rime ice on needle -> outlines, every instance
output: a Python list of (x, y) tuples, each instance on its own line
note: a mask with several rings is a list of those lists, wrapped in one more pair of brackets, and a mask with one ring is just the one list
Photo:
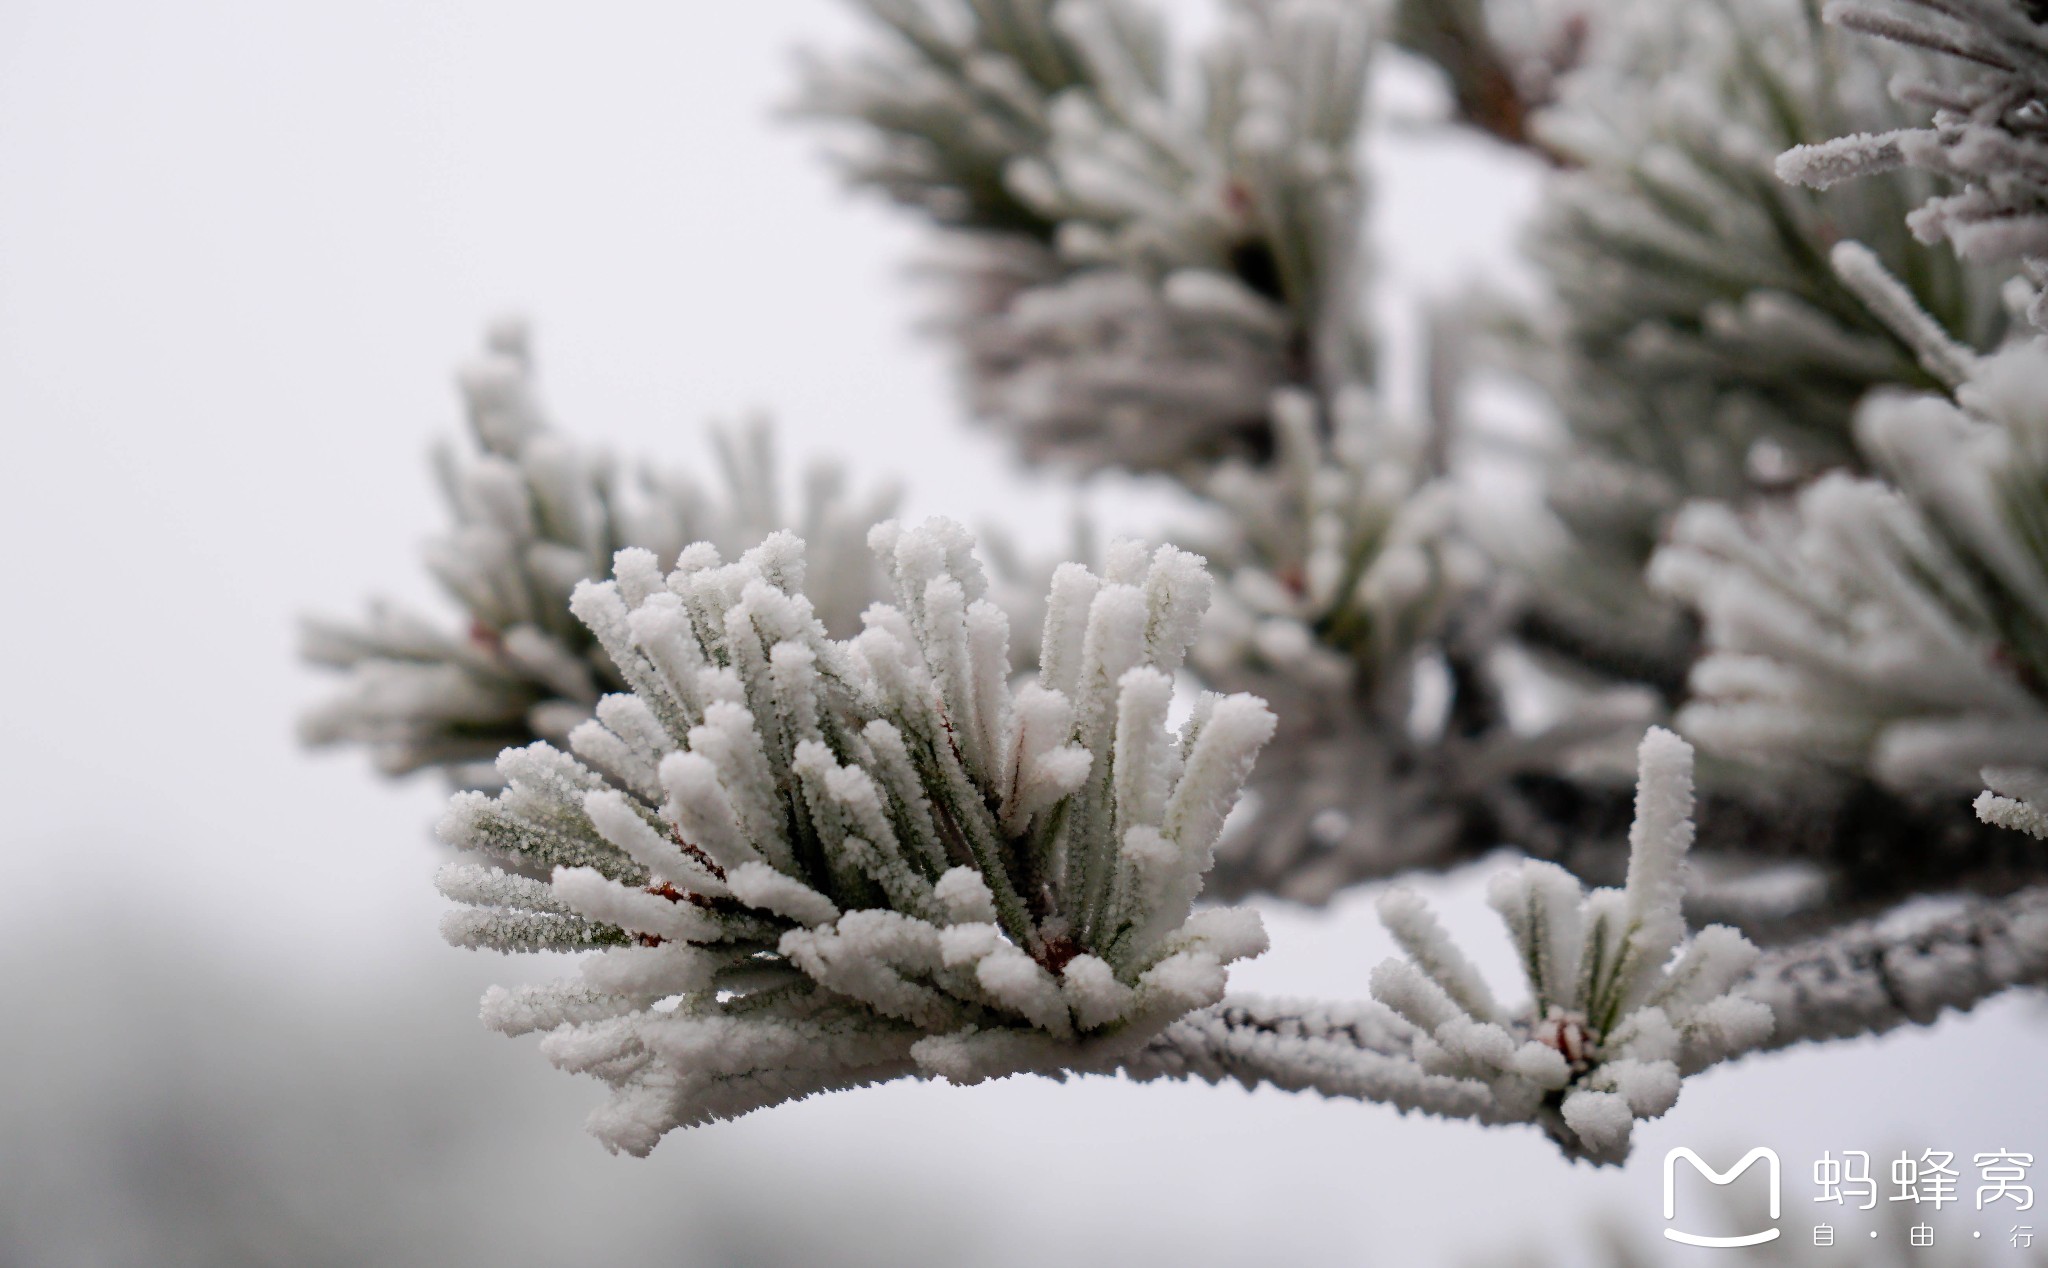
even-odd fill
[(2048, 771), (2036, 769), (1987, 768), (1980, 773), (1986, 788), (1975, 800), (1974, 809), (1981, 820), (1994, 825), (2024, 832), (2038, 839), (2048, 840)]
[(1508, 926), (1533, 995), (1520, 1011), (1498, 1006), (1482, 979), (1413, 891), (1392, 889), (1380, 901), (1380, 915), (1410, 958), (1385, 962), (1373, 972), (1372, 993), (1420, 1031), (1412, 1052), (1423, 1073), (1457, 1081), (1421, 1101), (1424, 1110), (1492, 1121), (1537, 1121), (1571, 1152), (1606, 1162), (1626, 1157), (1634, 1120), (1658, 1117), (1676, 1101), (1682, 1076), (1759, 1045), (1772, 1030), (1771, 1009), (1732, 992), (1756, 962), (1758, 951), (1734, 929), (1712, 925), (1689, 936), (1681, 912), (1683, 859), (1692, 842), (1692, 749), (1669, 731), (1654, 728), (1643, 739), (1626, 885), (1587, 892), (1576, 877), (1550, 863), (1531, 860), (1494, 877), (1487, 898)]
[(445, 927), (452, 942), (509, 950), (602, 948), (567, 982), (488, 995), (485, 1019), (507, 1033), (548, 1030), (542, 1048), (558, 1066), (599, 1076), (615, 1089), (591, 1127), (610, 1147), (645, 1154), (666, 1131), (817, 1092), (919, 1073), (967, 1082), (1019, 1072), (1102, 1068), (1223, 993), (1226, 963), (1264, 949), (1264, 931), (1249, 910), (1191, 910), (1220, 828), (1274, 720), (1251, 696), (1204, 696), (1177, 736), (1165, 727), (1172, 685), (1210, 594), (1200, 559), (1174, 549), (1114, 555), (1105, 576), (1068, 564), (1054, 575), (1037, 681), (1011, 686), (1007, 619), (990, 603), (965, 530), (937, 520), (912, 528), (880, 524), (869, 539), (893, 579), (898, 603), (871, 607), (853, 640), (831, 641), (803, 596), (803, 543), (779, 533), (728, 565), (706, 544), (688, 548), (665, 577), (647, 551), (621, 551), (613, 580), (579, 587), (573, 604), (629, 683), (570, 736), (571, 755), (540, 743), (502, 756), (503, 794), (461, 794), (442, 823), (448, 842), (500, 864), (454, 863), (440, 883), (460, 903)]

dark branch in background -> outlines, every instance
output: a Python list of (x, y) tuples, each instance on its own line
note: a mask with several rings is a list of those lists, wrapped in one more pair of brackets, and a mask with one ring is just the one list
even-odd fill
[(1570, 166), (1573, 160), (1539, 140), (1531, 130), (1532, 116), (1553, 100), (1557, 80), (1580, 62), (1587, 31), (1584, 15), (1572, 14), (1558, 24), (1546, 48), (1532, 56), (1513, 58), (1495, 38), (1481, 0), (1404, 0), (1395, 7), (1389, 38), (1393, 43), (1437, 65), (1447, 77), (1457, 120), (1506, 144), (1533, 152), (1555, 165)]

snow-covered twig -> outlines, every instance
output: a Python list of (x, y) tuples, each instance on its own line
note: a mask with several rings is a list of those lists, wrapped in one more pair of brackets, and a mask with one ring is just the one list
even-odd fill
[(1965, 900), (1955, 909), (1932, 918), (1906, 911), (1891, 917), (1856, 923), (1804, 942), (1766, 953), (1739, 987), (1740, 995), (1768, 1006), (1777, 1022), (1767, 1047), (1880, 1033), (1906, 1025), (1927, 1025), (1948, 1009), (1964, 1011), (2009, 989), (2048, 982), (2048, 887), (2033, 887), (2002, 898)]
[(2048, 840), (2048, 772), (2038, 769), (1986, 768), (1980, 774), (1986, 787), (1972, 805), (1980, 820), (1991, 825), (2025, 833), (2037, 839)]

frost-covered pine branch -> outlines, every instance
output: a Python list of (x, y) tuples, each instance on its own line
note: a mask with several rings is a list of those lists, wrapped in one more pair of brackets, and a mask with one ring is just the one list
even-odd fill
[(1679, 715), (1685, 731), (1729, 758), (1795, 769), (1847, 769), (1906, 790), (1978, 788), (1981, 767), (2048, 766), (2048, 495), (2048, 342), (2029, 340), (1978, 362), (1955, 396), (1879, 394), (1859, 414), (1858, 435), (1885, 480), (1836, 474), (1811, 485), (1790, 503), (1742, 514), (1720, 503), (1689, 507), (1651, 569), (1656, 582), (1698, 609), (1708, 651), (1692, 671), (1694, 699)]
[(1507, 1010), (1416, 897), (1397, 888), (1382, 899), (1382, 916), (1409, 956), (1375, 971), (1371, 1005), (1234, 997), (1175, 1023), (1123, 1066), (1136, 1079), (1199, 1077), (1383, 1102), (1401, 1109), (1492, 1123), (1538, 1123), (1574, 1155), (1610, 1162), (1625, 1158), (1634, 1120), (1657, 1116), (1673, 1104), (1685, 1074), (1746, 1053), (1923, 1025), (2013, 989), (2048, 982), (2048, 887), (2037, 886), (1997, 899), (1967, 899), (1923, 911), (1922, 903), (1761, 954), (1735, 931), (1715, 925), (1689, 934), (1679, 909), (1683, 857), (1692, 838), (1689, 748), (1668, 732), (1653, 731), (1644, 740), (1628, 877), (1624, 887), (1586, 892), (1574, 877), (1533, 861), (1496, 877), (1488, 898), (1509, 924), (1531, 992), (1529, 1003)]
[[(1762, 1051), (1928, 1024), (1948, 1010), (1966, 1011), (2009, 990), (2048, 983), (2048, 889), (2034, 888), (1997, 899), (1973, 899), (1935, 916), (1905, 912), (1852, 925), (1763, 954), (1722, 995), (1716, 1011), (1746, 1027), (1767, 1014), (1770, 1030), (1732, 1029), (1727, 1038), (1751, 1040), (1743, 1051)], [(1484, 1081), (1423, 1071), (1417, 1053), (1424, 1033), (1383, 1005), (1234, 997), (1177, 1022), (1122, 1066), (1133, 1078), (1201, 1078), (1386, 1103), (1397, 1108), (1493, 1123), (1538, 1121), (1533, 1116), (1501, 1117), (1498, 1098)], [(1559, 1028), (1542, 1036), (1562, 1041), (1572, 1032)]]
[(611, 1147), (645, 1154), (666, 1131), (818, 1092), (920, 1073), (962, 1081), (1100, 1066), (1222, 995), (1226, 964), (1266, 946), (1257, 915), (1245, 910), (1191, 910), (1223, 820), (1274, 720), (1251, 696), (1204, 696), (1177, 735), (1166, 726), (1173, 681), (1210, 594), (1200, 559), (1172, 549), (1118, 559), (1107, 576), (1070, 565), (1055, 576), (1036, 682), (1011, 685), (1008, 619), (990, 603), (965, 530), (935, 520), (914, 528), (879, 525), (869, 539), (892, 576), (898, 604), (870, 607), (858, 637), (831, 641), (804, 595), (803, 543), (779, 533), (729, 565), (698, 543), (666, 575), (647, 551), (621, 551), (612, 581), (580, 585), (574, 606), (630, 684), (569, 737), (573, 756), (541, 743), (503, 755), (504, 793), (459, 795), (441, 829), (450, 844), (509, 869), (465, 861), (443, 872), (442, 890), (464, 905), (443, 926), (451, 942), (510, 951), (606, 947), (564, 982), (486, 997), (485, 1020), (504, 1032), (550, 1031), (542, 1047), (558, 1066), (602, 1077), (615, 1091), (591, 1127)]
[(1830, 3), (1826, 18), (1846, 28), (1928, 51), (1961, 77), (1922, 74), (1902, 79), (1894, 88), (1902, 100), (1935, 108), (1932, 125), (1855, 133), (1789, 151), (1778, 162), (1783, 177), (1819, 187), (1909, 167), (1948, 177), (1962, 188), (1931, 197), (1907, 219), (1917, 236), (1929, 243), (1946, 239), (1964, 259), (1982, 262), (2021, 261), (2034, 280), (2031, 321), (2048, 332), (2048, 211), (2048, 14), (2033, 0), (1882, 0), (1877, 3)]
[(1768, 1007), (1729, 993), (1757, 959), (1757, 950), (1732, 930), (1716, 926), (1689, 935), (1680, 909), (1683, 859), (1693, 840), (1690, 748), (1669, 732), (1654, 729), (1644, 739), (1626, 886), (1592, 891), (1555, 865), (1533, 861), (1496, 876), (1487, 896), (1510, 930), (1532, 997), (1523, 1004), (1505, 1008), (1414, 892), (1396, 888), (1382, 897), (1379, 913), (1408, 956), (1381, 964), (1370, 980), (1377, 1007), (1231, 1001), (1177, 1023), (1127, 1066), (1137, 1077), (1223, 1077), (1380, 1101), (1441, 1116), (1540, 1125), (1571, 1154), (1609, 1163), (1625, 1159), (1634, 1121), (1661, 1115), (1676, 1101), (1682, 1076), (1763, 1043), (1773, 1027)]
[(1560, 104), (1538, 119), (1538, 134), (1577, 165), (1551, 178), (1530, 245), (1553, 302), (1526, 320), (1518, 363), (1554, 402), (1571, 439), (1546, 475), (1546, 500), (1555, 520), (1547, 534), (1517, 521), (1488, 536), (1488, 546), (1534, 579), (1528, 633), (1592, 665), (1673, 688), (1692, 649), (1683, 617), (1642, 584), (1642, 568), (1661, 531), (1684, 500), (1707, 497), (1744, 501), (1862, 461), (1849, 436), (1855, 405), (1874, 386), (1939, 387), (1939, 382), (1829, 265), (1830, 248), (1844, 237), (1867, 243), (1939, 323), (1975, 348), (1994, 342), (2005, 319), (1995, 278), (1977, 274), (1907, 233), (1905, 211), (1936, 190), (1926, 173), (1897, 170), (1850, 193), (1786, 188), (1772, 170), (1781, 151), (1849, 131), (1905, 127), (1912, 117), (1885, 92), (1886, 75), (1915, 67), (1866, 40), (1825, 30), (1810, 0), (1738, 0), (1724, 5), (1602, 7), (1593, 18), (1584, 62), (1565, 82)]
[[(1542, 517), (1474, 514), (1446, 380), (1420, 430), (1373, 395), (1359, 243), (1368, 11), (1350, 0), (1233, 0), (1193, 91), (1175, 77), (1160, 21), (1126, 0), (859, 0), (890, 41), (865, 61), (814, 63), (805, 108), (856, 125), (850, 173), (939, 223), (975, 408), (1032, 456), (1166, 474), (1206, 518), (1181, 550), (1122, 542), (1042, 573), (1047, 598), (1000, 603), (957, 526), (898, 527), (825, 487), (805, 519), (815, 556), (785, 532), (765, 450), (733, 449), (731, 505), (581, 453), (543, 426), (517, 332), (467, 384), (480, 455), (446, 467), (459, 523), (435, 567), (474, 619), (466, 639), (411, 621), (315, 629), (310, 654), (351, 670), (350, 688), (308, 730), (375, 746), (395, 770), (503, 754), (447, 814), (449, 939), (467, 946), (590, 953), (566, 980), (487, 996), (485, 1020), (613, 1088), (592, 1126), (611, 1147), (645, 1153), (666, 1131), (826, 1090), (918, 1075), (967, 1082), (1021, 1072), (1238, 1079), (1494, 1123), (1539, 1124), (1576, 1156), (1615, 1161), (1694, 1069), (1753, 1049), (1890, 1030), (2048, 976), (2048, 535), (2048, 342), (1999, 344), (2026, 295), (1908, 232), (1938, 224), (1953, 238), (2020, 223), (2034, 140), (2026, 103), (1963, 120), (1931, 57), (1829, 32), (1809, 0), (1737, 0), (1664, 12), (1619, 2), (1586, 14), (1584, 47), (1544, 49), (1541, 33), (1578, 31), (1523, 0), (1394, 9), (1392, 36), (1446, 67), (1464, 120), (1559, 159), (1534, 240), (1552, 301), (1507, 335), (1564, 425)], [(1372, 1002), (1332, 1004), (1224, 998), (1225, 965), (1265, 945), (1255, 917), (1194, 903), (1258, 891), (1321, 902), (1346, 885), (1466, 860), (1510, 844), (1527, 857), (1491, 887), (1528, 979), (1528, 1001), (1504, 1006), (1407, 890), (1381, 902), (1406, 957), (1372, 974)], [(1878, 174), (1826, 195), (1777, 181), (1776, 155), (1850, 132), (1908, 137), (1930, 103), (1948, 167), (1835, 148)], [(1996, 28), (1997, 75), (2033, 75), (2033, 34), (1992, 0), (1957, 0), (1931, 28), (1854, 18), (1934, 49)], [(1176, 733), (1165, 726), (1181, 670), (1209, 689)], [(1010, 654), (1008, 610), (1043, 627), (1036, 657)], [(1691, 748), (1666, 730), (1635, 737), (1673, 715), (1703, 751), (1696, 829)], [(1935, 173), (1966, 176), (2008, 203), (1946, 195)], [(1884, 90), (1893, 71), (1917, 84), (1903, 105)]]
[(637, 545), (670, 562), (685, 544), (702, 539), (736, 552), (777, 528), (796, 528), (824, 544), (814, 601), (830, 629), (852, 630), (863, 607), (884, 592), (881, 575), (860, 544), (868, 527), (891, 513), (897, 496), (890, 489), (854, 498), (840, 468), (820, 463), (805, 473), (802, 506), (787, 516), (770, 434), (764, 425), (713, 433), (723, 490), (708, 489), (693, 473), (619, 463), (553, 429), (539, 398), (526, 328), (511, 320), (492, 327), (485, 350), (459, 376), (473, 449), (439, 446), (433, 464), (455, 525), (426, 548), (427, 567), (461, 611), (467, 627), (450, 631), (432, 619), (380, 602), (362, 622), (308, 619), (301, 649), (307, 660), (345, 672), (340, 690), (304, 715), (301, 732), (310, 743), (364, 745), (388, 774), (442, 766), (459, 782), (490, 782), (490, 764), (503, 749), (541, 737), (560, 744), (605, 692), (623, 684), (603, 649), (569, 610), (569, 596), (579, 581), (604, 574), (615, 551)]
[(1681, 910), (1684, 858), (1693, 841), (1691, 749), (1669, 731), (1654, 728), (1643, 740), (1626, 886), (1587, 893), (1581, 882), (1557, 866), (1534, 860), (1494, 877), (1487, 898), (1508, 926), (1533, 995), (1527, 1006), (1505, 1010), (1417, 896), (1401, 888), (1381, 898), (1380, 914), (1409, 957), (1375, 969), (1372, 994), (1425, 1035), (1415, 1041), (1415, 1059), (1424, 1072), (1480, 1083), (1491, 1097), (1479, 1117), (1533, 1118), (1575, 1152), (1607, 1162), (1625, 1157), (1634, 1120), (1659, 1116), (1675, 1102), (1681, 1077), (1760, 1043), (1772, 1028), (1769, 1009), (1727, 993), (1756, 959), (1756, 949), (1732, 929), (1713, 925), (1689, 937)]
[(1913, 903), (1885, 916), (1849, 924), (1806, 941), (1767, 952), (1740, 986), (1740, 995), (1768, 1006), (1777, 1022), (1769, 1047), (1882, 1033), (1908, 1025), (1928, 1025), (1948, 1010), (1965, 1011), (2012, 988), (2048, 984), (2048, 887), (2036, 886), (1996, 898), (1966, 898), (1947, 903)]
[(1358, 237), (1364, 194), (1355, 154), (1370, 42), (1364, 7), (1341, 0), (1238, 1), (1202, 62), (1198, 100), (1174, 93), (1163, 29), (1152, 13), (1114, 0), (871, 0), (863, 6), (895, 37), (890, 50), (853, 63), (813, 62), (805, 104), (810, 112), (860, 123), (869, 143), (848, 166), (852, 177), (926, 209), (954, 232), (938, 256), (955, 296), (949, 326), (964, 351), (975, 412), (1014, 436), (1024, 453), (1081, 466), (1176, 470), (1271, 448), (1267, 403), (1278, 386), (1345, 382), (1365, 372)]

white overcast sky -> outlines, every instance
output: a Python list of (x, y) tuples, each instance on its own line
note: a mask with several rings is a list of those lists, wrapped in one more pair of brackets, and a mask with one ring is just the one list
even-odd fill
[[(704, 421), (764, 409), (778, 420), (787, 454), (842, 454), (862, 477), (904, 480), (914, 509), (1000, 522), (1038, 544), (1060, 541), (1072, 495), (1054, 480), (1019, 478), (991, 439), (962, 430), (943, 351), (915, 332), (923, 304), (905, 273), (925, 238), (906, 215), (839, 190), (812, 134), (777, 118), (799, 42), (843, 48), (857, 29), (831, 1), (181, 3), (9, 0), (0, 4), (0, 578), (8, 728), (0, 745), (0, 952), (7, 977), (63, 980), (110, 928), (147, 910), (159, 954), (286, 982), (307, 998), (429, 981), (448, 999), (444, 1028), (422, 1039), (489, 1064), (497, 1086), (533, 1087), (535, 1121), (519, 1140), (582, 1177), (583, 1197), (540, 1216), (542, 1193), (501, 1195), (523, 1218), (575, 1221), (661, 1200), (725, 1157), (774, 1160), (796, 1219), (854, 1171), (900, 1198), (904, 1219), (932, 1194), (984, 1230), (1024, 1219), (1048, 1249), (1107, 1234), (1191, 1264), (1289, 1257), (1356, 1264), (1483, 1263), (1533, 1233), (1576, 1231), (1594, 1211), (1654, 1225), (1663, 1150), (1775, 1144), (1788, 1160), (1791, 1206), (1820, 1150), (2033, 1148), (2048, 1155), (2048, 1105), (2039, 1094), (2040, 1019), (2024, 1000), (1931, 1033), (1754, 1060), (1697, 1080), (1621, 1173), (1568, 1166), (1533, 1132), (1488, 1132), (1263, 1091), (1018, 1081), (970, 1090), (905, 1085), (814, 1100), (671, 1141), (647, 1164), (609, 1160), (575, 1126), (594, 1084), (565, 1100), (532, 1047), (480, 1034), (470, 1002), (506, 966), (439, 946), (426, 830), (441, 796), (431, 781), (383, 784), (355, 757), (310, 757), (294, 746), (292, 716), (324, 686), (293, 660), (295, 614), (354, 611), (373, 592), (431, 602), (415, 550), (440, 522), (423, 455), (459, 425), (449, 373), (496, 313), (531, 316), (548, 396), (564, 426), (626, 452), (695, 457)], [(1416, 136), (1379, 146), (1380, 250), (1395, 300), (1500, 265), (1528, 187), (1473, 150)], [(1262, 992), (1357, 995), (1386, 947), (1363, 900), (1324, 916), (1274, 911), (1275, 951), (1236, 980)], [(69, 1049), (0, 1027), (0, 1097), (37, 1095)], [(1469, 881), (1443, 886), (1469, 939), (1494, 939)], [(120, 1006), (79, 988), (79, 1017)]]

